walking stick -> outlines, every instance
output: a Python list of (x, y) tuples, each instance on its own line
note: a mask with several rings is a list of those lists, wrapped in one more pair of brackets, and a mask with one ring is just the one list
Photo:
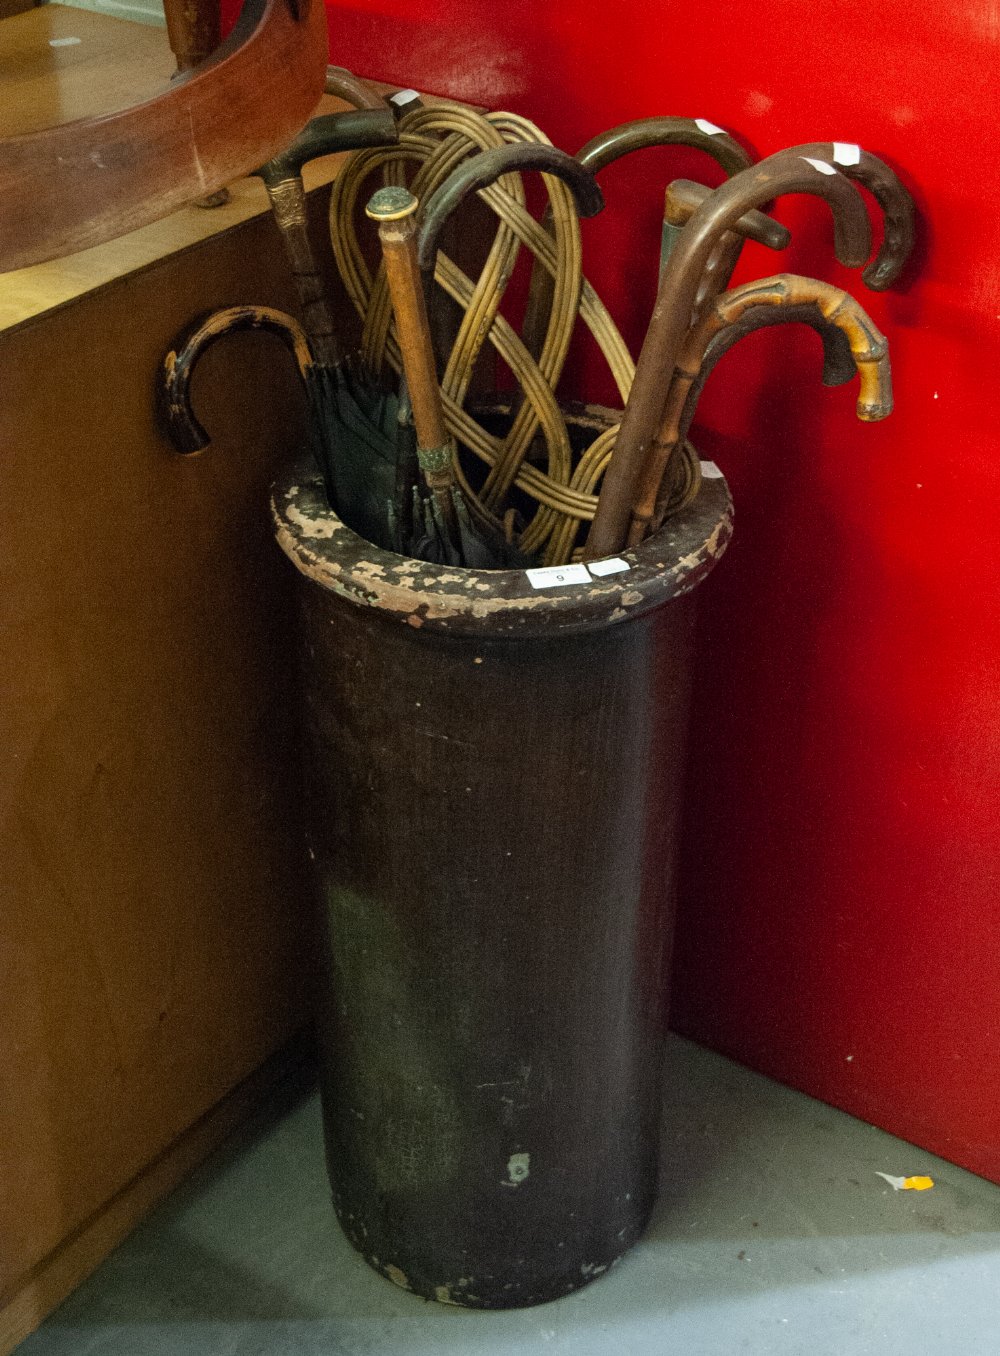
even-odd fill
[(861, 267), (871, 254), (871, 228), (865, 205), (854, 185), (826, 164), (782, 152), (767, 159), (722, 184), (693, 214), (665, 267), (653, 313), (637, 364), (635, 380), (623, 415), (615, 451), (606, 474), (591, 530), (584, 547), (584, 559), (594, 559), (620, 551), (626, 541), (632, 508), (650, 447), (661, 422), (666, 398), (665, 383), (672, 372), (690, 322), (693, 305), (706, 264), (716, 241), (753, 207), (760, 207), (782, 193), (804, 192), (826, 199), (834, 216), (836, 255), (848, 267)]
[(823, 282), (785, 273), (722, 293), (696, 329), (690, 332), (673, 373), (663, 422), (646, 463), (631, 516), (628, 545), (635, 545), (660, 525), (666, 497), (665, 475), (676, 448), (682, 444), (692, 421), (700, 392), (716, 363), (731, 346), (752, 330), (776, 323), (803, 321), (821, 332), (831, 326), (844, 336), (849, 352), (825, 339), (824, 383), (839, 384), (856, 368), (861, 382), (857, 405), (858, 418), (872, 422), (887, 417), (893, 406), (887, 342), (860, 305), (848, 293)]
[(406, 188), (388, 187), (377, 191), (366, 206), (366, 215), (377, 224), (417, 439), (417, 453), (420, 469), (453, 544), (457, 543), (459, 530), (454, 499), (459, 490), (454, 464), (455, 448), (445, 426), (439, 385), (421, 274), (417, 256), (418, 201)]

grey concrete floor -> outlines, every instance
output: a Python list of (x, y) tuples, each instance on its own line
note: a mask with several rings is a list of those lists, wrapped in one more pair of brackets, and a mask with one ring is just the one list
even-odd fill
[[(317, 1097), (304, 1096), (242, 1132), (150, 1217), (17, 1353), (21, 1356), (441, 1356), (728, 1356), (735, 1354), (833, 1356), (1000, 1356), (1000, 1189), (856, 1120), (676, 1038), (670, 1041), (660, 1201), (645, 1239), (609, 1273), (579, 1293), (535, 1309), (486, 1314), (424, 1303), (371, 1272), (341, 1235), (328, 1202)], [(895, 1192), (878, 1174), (930, 1174), (937, 1184), (928, 1192)]]

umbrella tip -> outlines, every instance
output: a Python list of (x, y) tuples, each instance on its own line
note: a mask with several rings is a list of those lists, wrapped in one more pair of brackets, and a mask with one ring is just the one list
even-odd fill
[(419, 206), (418, 199), (404, 187), (396, 186), (387, 186), (376, 191), (366, 206), (366, 214), (370, 219), (378, 221), (389, 221), (398, 220), (412, 215)]

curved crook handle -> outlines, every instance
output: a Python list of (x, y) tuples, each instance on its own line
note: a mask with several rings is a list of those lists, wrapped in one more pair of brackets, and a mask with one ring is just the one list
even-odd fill
[(358, 109), (380, 109), (388, 107), (397, 121), (416, 108), (423, 106), (423, 101), (418, 92), (412, 89), (398, 90), (393, 94), (380, 95), (370, 82), (343, 67), (329, 65), (326, 70), (324, 93), (340, 98)]
[[(670, 183), (665, 193), (664, 206), (664, 221), (671, 226), (681, 228), (714, 191), (707, 186), (687, 179), (677, 179)], [(787, 248), (791, 241), (791, 233), (789, 229), (765, 213), (753, 208), (741, 217), (732, 227), (733, 232), (746, 239), (754, 240), (777, 252)]]
[[(752, 306), (742, 312), (738, 321), (716, 333), (705, 349), (701, 366), (685, 400), (676, 431), (677, 444), (683, 445), (687, 439), (704, 386), (718, 362), (734, 344), (756, 329), (785, 322), (800, 321), (813, 327), (825, 341), (830, 330), (844, 339), (862, 383), (855, 410), (861, 421), (872, 422), (887, 418), (892, 411), (893, 401), (887, 342), (858, 303), (848, 294), (824, 284), (811, 301), (799, 303), (790, 300), (779, 305)], [(658, 531), (669, 507), (666, 476), (652, 518), (651, 531)], [(793, 275), (784, 275), (784, 280), (795, 285), (813, 281)]]
[[(843, 329), (828, 321), (813, 304), (789, 304), (780, 306), (759, 305), (749, 308), (724, 331), (727, 349), (753, 331), (784, 324), (801, 323), (813, 329), (822, 344), (823, 358), (821, 381), (825, 387), (838, 387), (851, 381), (858, 373), (849, 338)], [(714, 352), (714, 338), (708, 347)]]
[(552, 146), (533, 143), (517, 143), (485, 151), (473, 156), (458, 167), (431, 196), (426, 205), (418, 242), (418, 260), (426, 281), (432, 278), (440, 234), (446, 220), (469, 194), (488, 186), (504, 174), (524, 170), (536, 170), (562, 179), (571, 189), (579, 216), (586, 218), (596, 216), (604, 207), (603, 196), (591, 172), (572, 157)]
[(744, 314), (761, 305), (783, 310), (801, 307), (812, 307), (821, 320), (843, 332), (849, 344), (852, 359), (861, 381), (857, 404), (857, 416), (861, 421), (874, 422), (885, 418), (892, 412), (893, 400), (887, 340), (857, 301), (843, 290), (819, 281), (792, 274), (782, 274), (722, 295), (716, 303), (714, 333), (707, 343), (702, 340), (703, 354), (707, 355), (720, 331), (741, 320)]
[(327, 65), (324, 84), (324, 93), (340, 98), (358, 109), (382, 109), (386, 107), (385, 100), (373, 89), (369, 83), (345, 68), (334, 65)]
[(191, 402), (190, 385), (194, 369), (206, 351), (225, 335), (242, 330), (262, 330), (279, 336), (294, 355), (301, 378), (308, 384), (313, 368), (313, 358), (305, 332), (293, 318), (285, 313), (268, 307), (234, 306), (216, 311), (198, 321), (186, 332), (176, 348), (166, 354), (157, 387), (157, 404), (166, 431), (178, 452), (188, 455), (202, 451), (212, 440), (195, 416)]
[(721, 232), (733, 228), (740, 218), (778, 196), (790, 193), (804, 193), (823, 198), (830, 206), (834, 222), (834, 245), (837, 259), (847, 267), (859, 267), (868, 261), (871, 250), (871, 228), (863, 201), (857, 191), (838, 170), (820, 159), (783, 151), (771, 156), (730, 179), (709, 194), (691, 215), (685, 234), (670, 262), (675, 284), (695, 272), (695, 264), (702, 266)]
[(872, 193), (884, 214), (884, 238), (874, 259), (867, 264), (862, 274), (862, 280), (870, 290), (879, 291), (887, 289), (897, 280), (912, 250), (915, 237), (915, 204), (910, 194), (890, 167), (876, 156), (853, 144), (824, 142), (814, 142), (792, 148), (788, 153), (819, 159), (835, 166), (845, 176), (858, 182)]
[[(774, 250), (782, 250), (791, 243), (791, 233), (787, 228), (759, 210), (753, 209), (740, 218), (730, 231), (725, 232), (716, 243), (706, 263), (692, 309), (692, 325), (696, 325), (717, 296), (728, 286), (737, 265), (745, 239), (752, 239)], [(690, 180), (676, 180), (669, 185), (665, 193), (663, 229), (661, 251), (661, 272), (690, 217), (713, 191), (706, 186)]]
[[(701, 151), (713, 157), (728, 177), (748, 167), (754, 162), (748, 152), (723, 130), (704, 120), (665, 116), (654, 116), (617, 125), (595, 136), (576, 153), (575, 159), (594, 174), (621, 158), (634, 152), (669, 145), (677, 145)], [(536, 263), (532, 271), (527, 310), (523, 329), (526, 346), (535, 357), (540, 351), (553, 292), (552, 277)], [(551, 212), (546, 211), (542, 224), (550, 230)]]
[(664, 376), (672, 372), (681, 349), (704, 270), (716, 242), (749, 210), (763, 206), (782, 193), (803, 192), (825, 199), (833, 212), (836, 256), (846, 266), (861, 267), (871, 254), (871, 228), (864, 202), (854, 185), (823, 161), (780, 152), (724, 182), (694, 212), (670, 256), (663, 271), (653, 315), (638, 360), (635, 377), (623, 415), (616, 450), (606, 472), (595, 515), (584, 549), (584, 559), (598, 558), (621, 549), (628, 533), (630, 516), (651, 443), (659, 429), (666, 399)]
[(343, 151), (394, 145), (400, 140), (393, 111), (384, 105), (377, 108), (365, 108), (322, 115), (313, 118), (284, 150), (251, 173), (262, 179), (268, 189), (292, 177), (300, 175), (304, 165), (313, 159)]
[[(632, 545), (660, 525), (664, 515), (663, 487), (668, 482), (667, 469), (676, 448), (686, 440), (702, 390), (717, 361), (738, 341), (758, 328), (797, 321), (808, 324), (819, 333), (824, 345), (824, 384), (840, 384), (857, 370), (861, 384), (856, 408), (859, 419), (871, 422), (887, 417), (892, 409), (892, 393), (887, 341), (857, 302), (840, 288), (798, 275), (785, 274), (749, 283), (723, 294), (688, 339), (675, 370), (663, 423), (649, 456), (631, 518), (628, 540)], [(840, 337), (831, 344), (830, 333)]]
[(679, 145), (702, 151), (714, 158), (729, 177), (751, 166), (753, 159), (744, 148), (724, 131), (703, 120), (664, 116), (657, 116), (620, 124), (592, 138), (577, 153), (575, 158), (594, 174), (613, 162), (636, 151), (667, 145)]
[[(761, 211), (754, 209), (747, 213), (717, 241), (706, 263), (693, 306), (693, 325), (698, 323), (714, 300), (728, 285), (739, 259), (744, 239), (751, 239), (779, 252), (791, 243), (791, 232), (783, 225)], [(665, 192), (663, 241), (661, 253), (661, 270), (675, 245), (687, 221), (713, 191), (706, 186), (690, 180), (674, 180)]]
[(308, 334), (318, 361), (329, 366), (338, 366), (344, 357), (335, 335), (333, 319), (326, 297), (325, 286), (308, 237), (306, 194), (301, 172), (304, 165), (314, 158), (337, 152), (396, 144), (400, 138), (391, 109), (384, 106), (322, 115), (311, 120), (290, 145), (254, 172), (264, 182), (273, 215), (282, 238)]

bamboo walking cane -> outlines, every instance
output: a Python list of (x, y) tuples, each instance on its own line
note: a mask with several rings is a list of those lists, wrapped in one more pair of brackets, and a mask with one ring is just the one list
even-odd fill
[(712, 370), (727, 349), (752, 330), (770, 324), (796, 321), (810, 324), (822, 334), (829, 327), (844, 338), (832, 346), (825, 337), (824, 384), (840, 384), (856, 370), (860, 378), (857, 418), (870, 423), (887, 417), (893, 406), (887, 341), (855, 299), (842, 290), (822, 282), (789, 273), (745, 284), (722, 294), (688, 336), (675, 367), (663, 420), (646, 462), (632, 509), (627, 545), (634, 546), (662, 523), (663, 485), (675, 450), (687, 436), (701, 390)]
[(725, 182), (695, 211), (667, 263), (620, 427), (616, 449), (606, 473), (595, 516), (584, 549), (584, 559), (595, 559), (621, 550), (627, 539), (632, 509), (644, 465), (661, 422), (671, 376), (690, 323), (693, 306), (706, 263), (720, 237), (752, 208), (759, 208), (781, 193), (806, 192), (826, 199), (834, 214), (836, 254), (847, 267), (861, 267), (871, 254), (871, 229), (864, 203), (855, 187), (829, 166), (780, 152)]

